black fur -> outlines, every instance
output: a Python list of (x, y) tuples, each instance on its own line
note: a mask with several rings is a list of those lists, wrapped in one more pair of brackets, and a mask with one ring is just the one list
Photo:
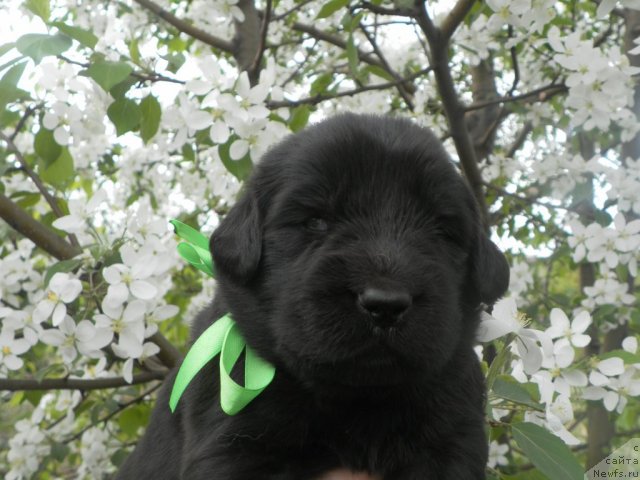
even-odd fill
[[(378, 475), (386, 480), (483, 479), (487, 453), (483, 419), (484, 381), (473, 347), (481, 303), (491, 304), (506, 291), (509, 269), (503, 256), (482, 231), (473, 197), (434, 134), (403, 119), (341, 114), (292, 136), (268, 152), (256, 168), (243, 195), (211, 237), (211, 245), (220, 287), (212, 306), (196, 317), (193, 338), (229, 310), (250, 346), (277, 367), (274, 382), (236, 417), (221, 412), (218, 396), (217, 359), (205, 368), (188, 387), (175, 414), (169, 412), (168, 397), (174, 376), (167, 379), (145, 435), (120, 471), (119, 479), (248, 480), (310, 480), (334, 468), (344, 467)], [(411, 300), (400, 316), (363, 309), (361, 298), (366, 289)], [(379, 324), (380, 317), (390, 318), (390, 322)]]

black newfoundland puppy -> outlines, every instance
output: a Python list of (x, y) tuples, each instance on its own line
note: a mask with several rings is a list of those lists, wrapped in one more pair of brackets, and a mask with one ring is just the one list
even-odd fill
[(230, 417), (220, 409), (218, 361), (211, 361), (188, 386), (173, 415), (167, 402), (175, 374), (167, 379), (145, 435), (121, 469), (118, 479), (251, 480), (313, 480), (346, 471), (360, 472), (368, 478), (391, 480), (446, 480), (483, 479), (487, 454), (483, 415), (484, 381), (473, 346), (481, 305), (495, 302), (507, 289), (509, 270), (505, 259), (480, 226), (475, 200), (438, 140), (429, 131), (403, 119), (348, 114), (334, 117), (291, 136), (269, 151), (255, 169), (245, 191), (211, 237), (211, 247), (219, 285), (214, 303), (194, 320), (194, 339), (226, 311), (232, 314), (249, 346), (276, 367), (274, 382), (238, 414)]

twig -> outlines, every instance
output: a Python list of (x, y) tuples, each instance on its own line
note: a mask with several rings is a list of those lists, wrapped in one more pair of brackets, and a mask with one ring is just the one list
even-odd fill
[(536, 97), (538, 101), (545, 101), (557, 94), (566, 92), (569, 89), (563, 84), (550, 84), (519, 95), (512, 96), (508, 96), (486, 101), (473, 103), (465, 107), (463, 111), (467, 112), (484, 108), (491, 105), (509, 103)]
[(265, 10), (262, 16), (262, 20), (259, 44), (255, 57), (249, 69), (249, 76), (255, 75), (257, 78), (257, 73), (260, 69), (261, 64), (264, 53), (270, 20), (272, 13), (272, 0), (267, 0)]
[(114, 388), (150, 382), (156, 380), (163, 380), (168, 372), (160, 371), (155, 371), (151, 372), (144, 372), (133, 376), (131, 384), (121, 377), (111, 377), (91, 379), (59, 378), (61, 379), (44, 379), (40, 381), (33, 379), (18, 379), (0, 378), (0, 390), (9, 391), (55, 390), (79, 390), (83, 391), (90, 390)]
[[(512, 46), (510, 49), (510, 52), (514, 74), (514, 80), (510, 89), (506, 97), (512, 97), (516, 89), (519, 82), (520, 77), (520, 73), (516, 47)], [(509, 38), (513, 38), (513, 27), (509, 24), (508, 30), (509, 34)]]
[(503, 196), (508, 196), (517, 200), (518, 201), (531, 205), (534, 204), (542, 206), (551, 209), (557, 209), (567, 211), (576, 211), (570, 207), (564, 207), (566, 206), (552, 204), (540, 201), (535, 198), (527, 197), (523, 197), (518, 195), (514, 193), (509, 192), (504, 189), (492, 184), (488, 182), (483, 182), (483, 185), (497, 192)]
[(512, 158), (519, 149), (521, 148), (529, 134), (533, 130), (533, 126), (531, 122), (526, 122), (505, 154), (505, 158)]
[(89, 429), (106, 422), (123, 411), (130, 406), (139, 402), (162, 386), (162, 382), (150, 388), (138, 396), (124, 403), (118, 405), (116, 409), (94, 423), (93, 422), (88, 425), (69, 438), (63, 441), (63, 443), (69, 443), (78, 439)]
[(267, 108), (274, 109), (285, 107), (293, 107), (306, 104), (309, 105), (315, 105), (324, 101), (342, 97), (356, 95), (363, 92), (375, 90), (380, 90), (394, 87), (401, 83), (405, 82), (410, 79), (416, 78), (427, 73), (431, 70), (431, 66), (406, 78), (396, 81), (373, 85), (363, 86), (358, 88), (329, 95), (315, 95), (315, 96), (293, 101), (273, 101), (267, 102)]
[[(324, 31), (312, 26), (298, 22), (294, 22), (291, 28), (296, 31), (307, 34), (313, 38), (329, 43), (346, 51), (347, 43), (342, 37)], [(359, 60), (370, 65), (374, 65), (386, 70), (383, 64), (374, 56), (358, 49), (358, 56)], [(410, 84), (404, 86), (412, 95), (416, 90), (416, 86)], [(387, 72), (391, 74), (393, 72)]]
[[(162, 81), (184, 85), (186, 83), (185, 81), (166, 76), (155, 72), (149, 73), (142, 73), (133, 71), (129, 75), (140, 80), (145, 81), (155, 82)], [(59, 55), (56, 57), (70, 64), (76, 65), (84, 68), (88, 68), (92, 65), (90, 62), (82, 62), (75, 60), (69, 58), (63, 55)]]
[(310, 3), (316, 0), (304, 0), (302, 1), (296, 4), (296, 5), (283, 13), (273, 16), (273, 20), (278, 21), (285, 19), (286, 17), (295, 12), (301, 10)]
[[(371, 45), (374, 51), (384, 66), (386, 71), (390, 73), (396, 81), (400, 80), (403, 78), (394, 71), (387, 61), (377, 43), (376, 38), (369, 33), (364, 25), (360, 22), (360, 27), (362, 31)], [(403, 84), (399, 83), (397, 86), (397, 90), (405, 102), (408, 108), (412, 111), (414, 110), (414, 106), (412, 98), (405, 89)]]
[(219, 38), (208, 33), (192, 25), (185, 21), (178, 18), (173, 14), (160, 6), (149, 0), (133, 0), (137, 3), (165, 21), (180, 31), (210, 46), (228, 53), (233, 53), (232, 42)]
[(36, 111), (38, 107), (27, 106), (25, 112), (20, 119), (13, 132), (9, 138), (13, 143), (20, 132), (24, 126), (29, 117)]
[(376, 14), (394, 16), (403, 16), (410, 17), (415, 15), (415, 9), (409, 8), (392, 8), (384, 7), (377, 5), (371, 3), (367, 1), (362, 1), (358, 6), (371, 12)]

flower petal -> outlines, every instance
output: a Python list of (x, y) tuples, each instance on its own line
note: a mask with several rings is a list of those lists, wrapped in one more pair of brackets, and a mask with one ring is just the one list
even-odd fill
[(155, 297), (157, 290), (155, 286), (150, 283), (143, 280), (134, 280), (130, 285), (131, 293), (136, 297), (143, 300), (149, 300)]
[(23, 365), (23, 360), (18, 357), (14, 355), (9, 355), (4, 357), (3, 362), (6, 367), (10, 370), (16, 370), (20, 369)]
[(597, 366), (598, 370), (604, 374), (608, 376), (613, 376), (622, 374), (624, 371), (624, 363), (622, 359), (618, 357), (613, 357), (600, 361)]
[(476, 334), (476, 339), (481, 342), (488, 342), (505, 335), (514, 331), (512, 323), (502, 320), (483, 312), (481, 316), (481, 321)]
[(122, 317), (125, 322), (130, 322), (137, 321), (142, 319), (146, 311), (146, 305), (143, 301), (139, 300), (130, 301), (125, 310)]
[(58, 346), (62, 344), (66, 338), (64, 334), (57, 329), (48, 329), (41, 332), (40, 336), (40, 340), (47, 345)]
[(591, 316), (588, 311), (583, 311), (574, 318), (571, 327), (571, 331), (578, 334), (582, 333), (588, 328), (592, 321)]

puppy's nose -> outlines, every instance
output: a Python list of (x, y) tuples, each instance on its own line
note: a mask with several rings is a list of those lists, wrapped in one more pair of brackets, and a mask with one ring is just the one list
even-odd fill
[(384, 289), (368, 287), (358, 295), (358, 303), (372, 318), (375, 323), (381, 327), (388, 327), (396, 323), (402, 314), (411, 306), (412, 298), (410, 294), (404, 290), (388, 288)]

